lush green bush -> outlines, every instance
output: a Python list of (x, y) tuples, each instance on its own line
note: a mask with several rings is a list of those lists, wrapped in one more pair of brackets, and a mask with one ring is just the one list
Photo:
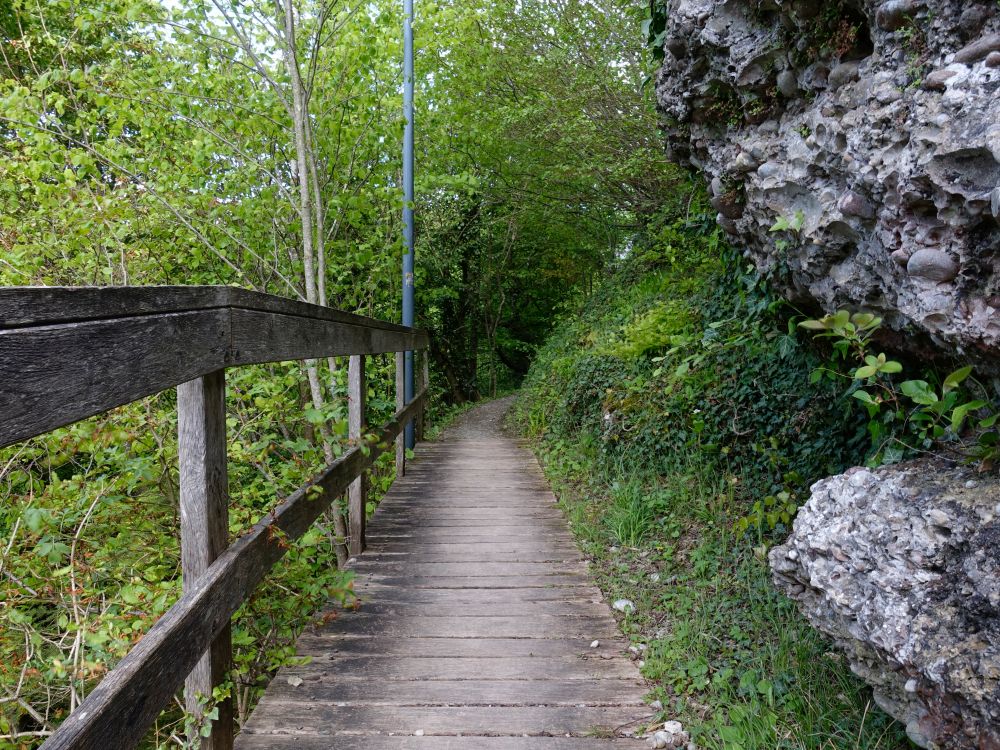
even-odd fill
[(608, 469), (627, 461), (658, 475), (668, 471), (676, 454), (695, 449), (722, 469), (737, 475), (746, 487), (745, 498), (802, 487), (861, 458), (865, 442), (863, 423), (840, 388), (829, 382), (810, 382), (810, 374), (822, 361), (806, 338), (797, 336), (781, 303), (770, 297), (763, 282), (730, 251), (720, 248), (714, 231), (680, 221), (646, 239), (591, 299), (580, 316), (568, 319), (539, 355), (525, 383), (521, 412), (534, 434), (583, 432), (596, 440), (598, 460)]

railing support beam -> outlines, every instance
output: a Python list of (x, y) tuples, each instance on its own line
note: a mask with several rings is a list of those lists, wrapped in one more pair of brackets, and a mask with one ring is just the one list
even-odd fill
[[(406, 405), (405, 390), (405, 352), (396, 352), (395, 356), (396, 374), (395, 385), (396, 407), (397, 413)], [(396, 439), (395, 465), (397, 479), (405, 476), (405, 428)]]
[[(418, 383), (416, 387), (417, 392), (423, 391), (429, 385), (429, 351), (425, 350), (420, 353), (421, 368), (418, 377)], [(419, 442), (423, 441), (425, 437), (426, 421), (426, 401), (416, 417), (415, 441)]]
[[(348, 384), (349, 438), (357, 445), (362, 444), (366, 423), (366, 408), (367, 386), (365, 371), (365, 355), (351, 355), (349, 361)], [(366, 545), (365, 535), (368, 480), (367, 472), (363, 472), (350, 484), (348, 504), (349, 536), (349, 552), (352, 557), (362, 554)]]
[[(184, 591), (191, 590), (195, 582), (228, 547), (228, 493), (224, 370), (219, 370), (177, 386), (182, 571)], [(189, 675), (185, 684), (185, 708), (199, 721), (203, 719), (205, 700), (211, 698), (214, 688), (228, 680), (232, 664), (231, 634), (227, 624)], [(218, 718), (213, 722), (211, 735), (201, 740), (201, 750), (230, 750), (233, 746), (233, 700), (229, 698), (218, 704)]]

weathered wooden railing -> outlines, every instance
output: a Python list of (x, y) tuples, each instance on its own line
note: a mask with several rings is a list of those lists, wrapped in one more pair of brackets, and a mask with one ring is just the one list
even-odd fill
[[(231, 662), (229, 620), (293, 540), (299, 538), (337, 498), (347, 492), (350, 554), (362, 552), (365, 532), (365, 471), (395, 442), (397, 472), (404, 470), (403, 427), (413, 419), (420, 435), (426, 398), (426, 366), (422, 385), (410, 403), (404, 403), (402, 373), (403, 352), (427, 349), (427, 335), (420, 331), (322, 307), (229, 287), (127, 287), (119, 288), (0, 288), (0, 448), (173, 387), (177, 386), (183, 594), (46, 742), (44, 748), (92, 748), (106, 750), (134, 747), (183, 683), (189, 709), (198, 714), (198, 696), (211, 696), (213, 687), (227, 679)], [(349, 355), (349, 434), (356, 444), (234, 542), (229, 544), (224, 369), (240, 365)], [(396, 415), (371, 435), (365, 424), (365, 355), (396, 352)], [(232, 746), (233, 723), (231, 701), (223, 703), (202, 748), (224, 750)]]

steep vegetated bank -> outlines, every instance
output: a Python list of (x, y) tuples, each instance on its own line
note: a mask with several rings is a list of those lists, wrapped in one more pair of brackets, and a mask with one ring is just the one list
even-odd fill
[(700, 748), (894, 748), (908, 746), (900, 727), (873, 705), (870, 690), (850, 673), (847, 663), (771, 585), (764, 552), (787, 533), (796, 508), (812, 482), (863, 460), (869, 445), (864, 423), (838, 384), (809, 379), (825, 357), (788, 322), (793, 311), (771, 295), (759, 276), (726, 247), (698, 197), (687, 213), (655, 222), (576, 314), (567, 315), (535, 361), (511, 418), (532, 440), (584, 547), (593, 558), (603, 591), (624, 610), (622, 624), (663, 707), (663, 719), (681, 719)]

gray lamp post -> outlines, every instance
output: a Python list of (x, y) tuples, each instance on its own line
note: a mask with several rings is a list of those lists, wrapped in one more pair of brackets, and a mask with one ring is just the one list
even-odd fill
[[(414, 215), (413, 211), (414, 191), (413, 183), (414, 167), (414, 64), (412, 19), (413, 15), (413, 0), (404, 0), (404, 91), (403, 95), (405, 126), (403, 145), (403, 173), (404, 203), (403, 212), (404, 250), (402, 274), (402, 325), (413, 326), (415, 321), (414, 310)], [(406, 403), (414, 398), (414, 356), (411, 350), (405, 353), (404, 385)], [(412, 449), (415, 443), (414, 424), (412, 420), (405, 426), (405, 447)]]

